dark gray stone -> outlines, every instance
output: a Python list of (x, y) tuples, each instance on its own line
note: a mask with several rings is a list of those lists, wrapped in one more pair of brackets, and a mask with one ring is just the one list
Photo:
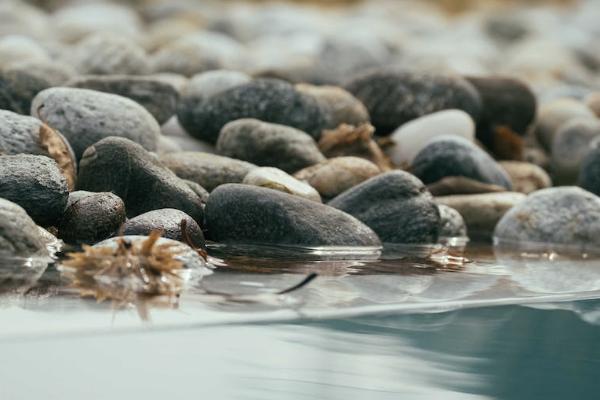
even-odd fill
[(288, 173), (293, 173), (304, 168), (326, 160), (311, 136), (297, 129), (287, 126), (264, 122), (254, 119), (240, 119), (229, 123), (223, 127), (217, 145), (217, 151), (224, 155), (253, 163), (260, 166), (276, 167)]
[(466, 139), (444, 135), (430, 141), (428, 145), (419, 152), (413, 161), (411, 171), (426, 184), (430, 184), (451, 176), (461, 176), (481, 182), (500, 186), (509, 190), (513, 187), (509, 176), (495, 160), (484, 151)]
[(185, 212), (197, 221), (201, 222), (203, 218), (202, 202), (199, 196), (191, 190), (187, 184), (159, 162), (155, 156), (148, 152), (141, 146), (125, 138), (110, 137), (100, 141), (86, 150), (81, 160), (78, 179), (78, 189), (96, 192), (112, 192), (122, 198), (125, 203), (128, 217), (133, 217), (149, 211), (164, 208), (174, 208)]
[(586, 190), (600, 196), (600, 140), (594, 140), (590, 145), (591, 148), (586, 156), (582, 161), (578, 178), (578, 185)]
[(185, 220), (187, 235), (192, 242), (191, 244), (197, 248), (205, 248), (204, 236), (200, 227), (193, 218), (181, 211), (174, 209), (159, 209), (142, 214), (127, 221), (124, 225), (123, 235), (148, 235), (155, 230), (162, 230), (162, 237), (185, 242), (182, 230), (182, 221)]
[(179, 94), (174, 86), (163, 81), (149, 77), (144, 77), (121, 75), (113, 75), (99, 76), (82, 76), (74, 79), (68, 82), (67, 86), (115, 94), (124, 97), (128, 98), (142, 105), (147, 111), (151, 113), (160, 125), (164, 124), (171, 117), (175, 115)]
[(24, 70), (9, 68), (0, 71), (0, 109), (9, 110), (25, 115), (29, 115), (33, 98), (41, 91), (50, 87), (52, 84), (45, 79), (34, 75)]
[(23, 207), (32, 219), (42, 226), (55, 225), (61, 218), (67, 204), (68, 190), (66, 179), (61, 173), (55, 161), (44, 156), (20, 154), (22, 155), (6, 155), (0, 156), (0, 197), (7, 199)]
[(421, 181), (409, 173), (398, 170), (376, 176), (344, 192), (332, 200), (329, 205), (352, 215), (373, 229), (384, 243), (405, 243), (424, 244), (437, 242), (440, 226), (440, 214), (438, 208), (433, 199)]
[(309, 200), (270, 189), (238, 184), (225, 184), (211, 192), (206, 209), (207, 232), (208, 238), (218, 242), (309, 246), (379, 246), (380, 242), (375, 233), (365, 225), (353, 217), (331, 207)]
[(140, 144), (149, 151), (155, 151), (160, 133), (160, 127), (150, 113), (139, 104), (122, 96), (85, 89), (60, 87), (44, 90), (35, 97), (32, 104), (31, 114), (37, 117), (55, 129), (59, 130), (68, 140), (79, 159), (87, 147), (106, 137), (113, 136), (120, 136), (134, 141)]
[(34, 255), (48, 255), (45, 245), (45, 241), (40, 234), (40, 229), (21, 206), (6, 199), (0, 198), (0, 255), (14, 257), (28, 257)]
[(591, 144), (596, 138), (600, 138), (600, 121), (593, 117), (585, 117), (581, 118), (575, 118), (565, 123), (559, 128), (554, 136), (551, 151), (551, 169), (554, 182), (558, 185), (574, 184), (577, 180), (583, 161), (592, 148)]
[(600, 245), (600, 198), (593, 194), (577, 187), (555, 187), (537, 191), (531, 194), (524, 200), (508, 211), (497, 224), (494, 234), (496, 239), (517, 244), (527, 244), (527, 242), (559, 244), (581, 246), (596, 248)]
[(182, 152), (178, 153), (171, 153), (160, 156), (160, 161), (179, 177), (197, 183), (210, 192), (218, 186), (227, 183), (241, 183), (248, 172), (256, 167), (256, 165), (243, 161), (231, 158), (208, 153), (198, 152)]
[(481, 111), (481, 101), (478, 93), (474, 87), (464, 79), (458, 76), (449, 76), (410, 72), (391, 68), (389, 69), (379, 69), (368, 72), (352, 80), (346, 85), (346, 89), (359, 99), (366, 106), (371, 118), (371, 122), (376, 128), (378, 134), (388, 134), (404, 123), (421, 116), (445, 109), (461, 109), (468, 113), (477, 121)]
[(125, 205), (122, 199), (112, 193), (107, 192), (95, 193), (83, 191), (76, 191), (70, 193), (66, 209), (61, 221), (59, 228), (59, 237), (68, 243), (82, 243), (91, 244), (107, 238), (117, 232), (126, 219)]
[(463, 218), (459, 212), (455, 209), (445, 205), (441, 204), (438, 206), (440, 214), (440, 221), (441, 225), (439, 235), (441, 237), (451, 238), (454, 237), (467, 237), (467, 230), (465, 222)]
[(295, 89), (291, 84), (280, 80), (272, 79), (259, 79), (227, 89), (205, 99), (197, 96), (183, 97), (178, 106), (178, 117), (181, 124), (189, 134), (197, 138), (212, 143), (216, 142), (223, 127), (229, 122), (243, 118), (254, 118), (264, 121), (290, 126), (301, 130), (318, 139), (327, 123), (327, 118), (316, 99)]

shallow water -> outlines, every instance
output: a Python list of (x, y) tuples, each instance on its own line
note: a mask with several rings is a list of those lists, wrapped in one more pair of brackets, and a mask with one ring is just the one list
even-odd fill
[[(5, 361), (0, 367), (0, 399), (36, 398), (85, 399), (131, 396), (153, 399), (208, 395), (218, 398), (252, 399), (353, 398), (361, 399), (432, 398), (454, 399), (505, 398), (510, 399), (595, 398), (600, 388), (597, 378), (600, 365), (600, 261), (590, 254), (564, 255), (541, 249), (529, 253), (470, 246), (463, 259), (455, 253), (433, 250), (430, 259), (422, 259), (422, 251), (386, 260), (364, 249), (351, 261), (339, 251), (327, 252), (311, 249), (296, 255), (288, 249), (259, 249), (264, 256), (257, 258), (251, 249), (211, 247), (211, 261), (216, 267), (212, 274), (195, 283), (181, 295), (177, 309), (151, 308), (151, 322), (141, 321), (134, 307), (116, 312), (109, 304), (81, 298), (73, 291), (57, 285), (59, 272), (50, 269), (27, 294), (12, 292), (0, 296), (0, 353)], [(313, 271), (320, 275), (306, 286), (282, 296), (275, 293), (296, 284)]]

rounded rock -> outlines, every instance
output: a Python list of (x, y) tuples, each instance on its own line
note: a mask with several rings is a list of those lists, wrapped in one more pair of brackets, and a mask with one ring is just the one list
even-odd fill
[(218, 242), (226, 243), (307, 246), (380, 246), (380, 242), (376, 234), (368, 227), (353, 217), (332, 207), (277, 191), (248, 185), (228, 184), (221, 186), (212, 192), (206, 208), (206, 221), (209, 238)]
[(46, 249), (45, 242), (40, 233), (40, 229), (23, 208), (17, 204), (6, 199), (0, 197), (0, 255), (12, 257), (28, 257), (34, 255), (48, 255), (48, 250)]
[(532, 163), (516, 161), (501, 161), (500, 164), (510, 177), (514, 191), (526, 194), (552, 186), (552, 180), (546, 171), (540, 167)]
[(50, 87), (52, 84), (45, 79), (32, 74), (25, 70), (10, 68), (0, 70), (0, 109), (13, 111), (27, 116), (30, 112), (32, 99), (41, 91)]
[[(162, 231), (162, 237), (179, 241), (184, 242), (188, 237), (192, 242), (185, 244), (192, 245), (196, 248), (205, 248), (204, 236), (200, 227), (196, 221), (187, 214), (179, 210), (166, 208), (150, 211), (128, 220), (123, 226), (123, 235), (136, 235), (147, 236), (153, 231), (158, 230)], [(184, 223), (186, 231), (184, 235), (182, 230), (183, 226)]]
[(156, 150), (160, 129), (159, 125), (149, 112), (136, 102), (120, 96), (91, 90), (74, 88), (50, 88), (39, 93), (33, 100), (31, 114), (37, 117), (59, 131), (67, 138), (73, 149), (78, 160), (86, 148), (104, 138), (111, 136), (119, 136), (135, 141), (151, 152)]
[(66, 207), (69, 193), (66, 180), (54, 160), (44, 156), (20, 154), (21, 155), (0, 155), (0, 197), (11, 201), (23, 207), (32, 219), (42, 226), (49, 226), (58, 223)]
[(578, 100), (570, 98), (561, 98), (543, 104), (539, 107), (536, 128), (536, 136), (539, 142), (546, 150), (550, 150), (556, 134), (563, 124), (575, 118), (582, 117), (595, 117), (594, 113), (582, 102)]
[(600, 195), (600, 138), (590, 144), (590, 150), (582, 162), (578, 178), (577, 185), (596, 195)]
[(461, 77), (409, 72), (395, 69), (380, 69), (365, 74), (353, 80), (346, 85), (346, 89), (359, 99), (367, 107), (372, 123), (376, 128), (379, 135), (388, 134), (404, 123), (427, 114), (446, 109), (459, 109), (465, 111), (477, 122), (481, 109), (481, 101), (478, 93), (472, 85)]
[(438, 205), (440, 216), (440, 231), (439, 235), (441, 239), (442, 238), (467, 237), (467, 230), (465, 222), (463, 218), (459, 212), (453, 208), (442, 204)]
[(285, 172), (277, 168), (267, 167), (260, 167), (252, 170), (246, 175), (242, 183), (277, 190), (294, 195), (305, 198), (312, 201), (321, 202), (321, 198), (318, 192), (313, 187), (308, 184), (298, 180)]
[(68, 243), (81, 243), (92, 244), (107, 238), (117, 232), (126, 219), (125, 204), (116, 194), (106, 192), (96, 193), (81, 191), (76, 191), (70, 193), (66, 209), (59, 225), (59, 237)]
[(279, 168), (290, 174), (308, 166), (316, 164), (325, 160), (316, 143), (311, 136), (304, 132), (288, 126), (264, 122), (254, 119), (240, 119), (229, 123), (223, 127), (217, 143), (217, 151), (223, 155), (247, 161), (260, 166), (270, 166)]
[(576, 182), (583, 161), (592, 148), (591, 144), (596, 138), (600, 137), (600, 121), (595, 118), (584, 117), (580, 118), (574, 118), (564, 124), (559, 128), (554, 137), (552, 145), (550, 164), (555, 183), (559, 185), (572, 184)]
[(231, 158), (203, 152), (181, 152), (165, 154), (160, 156), (160, 162), (175, 173), (179, 177), (197, 183), (210, 192), (218, 186), (227, 183), (241, 183), (247, 174), (253, 169), (257, 168), (256, 165), (243, 161)]
[(451, 176), (461, 176), (485, 183), (497, 185), (510, 190), (512, 186), (509, 176), (494, 159), (485, 152), (466, 139), (454, 136), (441, 136), (429, 142), (415, 158), (412, 164), (411, 171), (425, 183), (430, 184)]
[(440, 215), (437, 205), (433, 202), (433, 198), (421, 181), (414, 176), (404, 171), (392, 171), (374, 177), (344, 192), (327, 204), (352, 215), (375, 231), (383, 243), (398, 243), (425, 244), (437, 242), (440, 228)]
[(78, 189), (96, 192), (111, 192), (119, 196), (125, 203), (128, 217), (133, 217), (149, 211), (164, 208), (174, 208), (187, 213), (198, 222), (203, 221), (203, 211), (201, 199), (187, 184), (162, 164), (158, 160), (154, 155), (148, 152), (141, 146), (125, 138), (109, 137), (98, 142), (86, 150), (80, 162), (78, 181), (77, 185)]
[(103, 33), (99, 33), (88, 36), (79, 42), (75, 51), (75, 62), (77, 70), (83, 74), (95, 74), (102, 75), (119, 74), (142, 75), (150, 72), (150, 65), (145, 53), (144, 49), (137, 45), (130, 39), (112, 34)]

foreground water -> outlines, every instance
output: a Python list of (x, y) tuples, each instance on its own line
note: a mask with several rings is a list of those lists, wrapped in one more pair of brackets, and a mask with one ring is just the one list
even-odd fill
[[(269, 257), (230, 256), (222, 249), (212, 249), (215, 272), (196, 283), (180, 297), (178, 309), (150, 308), (151, 322), (143, 322), (134, 308), (116, 311), (108, 304), (82, 299), (76, 293), (56, 285), (56, 272), (46, 272), (38, 286), (26, 293), (8, 293), (0, 297), (0, 352), (4, 361), (0, 366), (0, 399), (98, 399), (126, 397), (156, 399), (206, 396), (241, 399), (386, 399), (409, 398), (461, 399), (482, 398), (533, 399), (596, 398), (600, 390), (600, 264), (595, 255), (579, 254), (575, 257), (542, 251), (529, 253), (470, 247), (466, 263), (448, 253), (434, 255), (435, 262), (414, 257), (372, 260), (366, 250), (349, 262), (333, 254), (304, 254), (301, 260), (279, 252), (277, 261)], [(295, 284), (312, 271), (320, 275), (305, 287), (280, 296), (275, 293)]]

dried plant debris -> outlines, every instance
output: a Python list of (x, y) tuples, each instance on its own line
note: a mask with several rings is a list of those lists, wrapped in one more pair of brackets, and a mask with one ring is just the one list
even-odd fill
[(148, 304), (176, 308), (179, 296), (186, 284), (186, 266), (183, 258), (190, 249), (178, 242), (169, 240), (160, 241), (161, 231), (154, 231), (147, 237), (137, 237), (133, 239), (126, 237), (117, 237), (116, 246), (83, 246), (83, 251), (67, 254), (67, 258), (60, 267), (63, 277), (69, 281), (72, 287), (78, 289), (81, 297), (95, 297), (98, 301), (111, 300), (116, 308), (121, 308), (132, 304), (136, 306), (142, 319), (148, 319)]
[(364, 158), (370, 160), (375, 164), (383, 171), (391, 170), (392, 166), (390, 161), (373, 138), (375, 128), (371, 125), (366, 123), (358, 126), (343, 124), (332, 130), (324, 130), (318, 144), (321, 152), (329, 158), (341, 156), (355, 156)]

